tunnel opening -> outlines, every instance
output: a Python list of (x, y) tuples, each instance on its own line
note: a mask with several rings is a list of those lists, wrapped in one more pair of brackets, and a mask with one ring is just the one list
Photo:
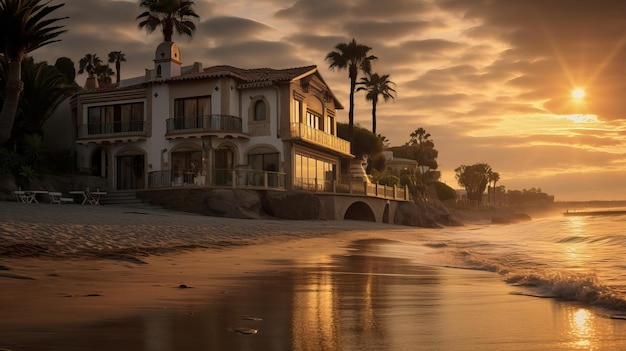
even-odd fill
[(376, 218), (371, 208), (366, 203), (362, 202), (355, 202), (347, 209), (344, 216), (344, 220), (356, 220), (363, 221), (376, 222)]

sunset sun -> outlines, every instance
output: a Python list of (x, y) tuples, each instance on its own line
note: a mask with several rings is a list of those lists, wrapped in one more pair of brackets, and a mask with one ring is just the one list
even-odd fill
[(583, 99), (585, 96), (585, 91), (582, 89), (574, 89), (571, 93), (572, 97), (576, 99)]

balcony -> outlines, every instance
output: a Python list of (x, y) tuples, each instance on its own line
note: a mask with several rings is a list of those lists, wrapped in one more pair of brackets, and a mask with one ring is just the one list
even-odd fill
[(348, 156), (350, 155), (350, 142), (328, 133), (301, 123), (291, 123), (290, 128), (290, 136), (286, 139), (298, 139), (315, 145), (322, 148), (331, 149), (336, 152)]
[(229, 134), (234, 137), (248, 137), (242, 130), (242, 121), (239, 117), (227, 115), (204, 115), (200, 116), (188, 116), (171, 118), (166, 120), (166, 136), (170, 138), (179, 136), (216, 135), (220, 135)]
[(147, 133), (145, 129), (145, 121), (116, 121), (118, 122), (97, 123), (83, 124), (78, 126), (77, 137), (79, 143), (84, 142), (108, 142), (136, 140), (144, 139), (147, 137)]

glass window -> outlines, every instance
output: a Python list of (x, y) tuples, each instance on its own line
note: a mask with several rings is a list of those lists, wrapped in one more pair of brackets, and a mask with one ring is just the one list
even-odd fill
[(321, 117), (309, 111), (307, 111), (307, 125), (311, 127), (316, 129), (320, 129), (320, 123)]
[(200, 116), (209, 115), (211, 110), (210, 103), (210, 96), (204, 96), (202, 97), (181, 98), (174, 101), (174, 111), (175, 117), (196, 117)]
[(294, 109), (291, 122), (294, 123), (301, 123), (301, 114), (302, 114), (301, 110), (302, 106), (302, 102), (299, 100), (294, 99), (293, 101), (294, 105)]
[(259, 100), (255, 103), (254, 110), (254, 119), (255, 121), (259, 121), (266, 120), (266, 105), (264, 101), (260, 100)]

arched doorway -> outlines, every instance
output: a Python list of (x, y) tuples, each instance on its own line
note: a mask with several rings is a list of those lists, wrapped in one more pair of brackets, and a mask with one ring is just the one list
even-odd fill
[(344, 216), (344, 220), (354, 220), (365, 221), (376, 222), (375, 216), (371, 208), (365, 203), (360, 201), (354, 203), (348, 207)]

